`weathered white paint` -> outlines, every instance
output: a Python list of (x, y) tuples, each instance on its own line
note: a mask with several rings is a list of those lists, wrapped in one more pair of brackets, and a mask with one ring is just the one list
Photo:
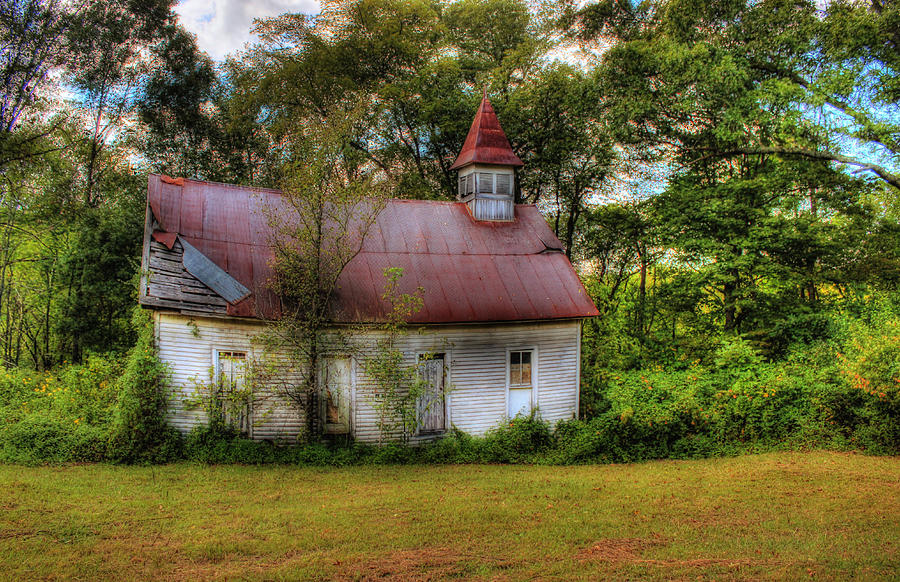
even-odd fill
[[(508, 417), (508, 352), (512, 349), (533, 349), (533, 399), (541, 418), (551, 422), (572, 418), (577, 414), (580, 321), (561, 322), (431, 326), (399, 338), (398, 347), (406, 356), (406, 364), (413, 365), (421, 353), (444, 353), (446, 358), (447, 423), (469, 434), (482, 435)], [(200, 412), (186, 408), (179, 400), (179, 394), (190, 393), (197, 381), (208, 378), (216, 350), (242, 350), (256, 358), (262, 357), (262, 350), (251, 339), (264, 329), (261, 324), (231, 319), (194, 317), (172, 314), (157, 313), (157, 334), (160, 356), (171, 368), (173, 397), (170, 413), (172, 425), (185, 432), (205, 420)], [(352, 337), (351, 372), (351, 432), (358, 441), (378, 442), (378, 413), (374, 404), (376, 387), (364, 371), (364, 361), (373, 351), (379, 336), (374, 332), (363, 332)], [(254, 439), (294, 440), (302, 426), (302, 419), (296, 408), (273, 388), (254, 402)], [(290, 367), (286, 365), (286, 376), (291, 374)]]
[[(228, 319), (193, 317), (156, 312), (156, 339), (161, 360), (169, 366), (170, 375), (169, 421), (178, 430), (185, 432), (206, 422), (204, 412), (186, 405), (186, 401), (195, 399), (202, 389), (199, 385), (211, 382), (218, 351), (244, 351), (250, 360), (260, 356), (263, 350), (251, 340), (263, 329), (260, 325)], [(252, 435), (256, 440), (294, 440), (302, 426), (301, 417), (296, 413), (296, 409), (282, 394), (279, 382), (274, 382), (265, 393), (256, 394), (252, 406)], [(288, 365), (279, 366), (279, 380), (289, 382), (294, 375)], [(278, 366), (279, 362), (273, 362), (273, 366)]]
[[(459, 181), (461, 185), (458, 195), (458, 199), (467, 202), (470, 213), (478, 220), (510, 221), (515, 219), (514, 210), (515, 175), (514, 167), (483, 164), (473, 164), (459, 170)], [(497, 176), (504, 176), (505, 189), (498, 188), (501, 183)]]

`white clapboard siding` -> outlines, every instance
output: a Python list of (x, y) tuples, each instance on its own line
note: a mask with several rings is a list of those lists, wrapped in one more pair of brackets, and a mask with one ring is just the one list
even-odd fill
[[(437, 326), (411, 331), (399, 339), (398, 348), (404, 352), (407, 365), (413, 365), (421, 353), (444, 353), (447, 370), (447, 424), (473, 435), (482, 435), (507, 417), (507, 355), (509, 350), (534, 349), (536, 372), (535, 400), (540, 416), (551, 423), (575, 417), (577, 412), (580, 321), (545, 323)], [(160, 314), (157, 321), (160, 356), (172, 369), (172, 392), (191, 390), (192, 378), (209, 378), (215, 350), (241, 350), (258, 357), (261, 351), (253, 346), (251, 338), (263, 329), (259, 324), (231, 320)], [(379, 441), (378, 414), (375, 404), (376, 387), (364, 372), (364, 361), (374, 348), (380, 335), (374, 331), (354, 335), (350, 348), (342, 348), (342, 354), (352, 358), (351, 429), (356, 440), (370, 442)], [(270, 393), (253, 410), (253, 439), (294, 439), (303, 425), (297, 407)], [(201, 415), (174, 401), (170, 411), (171, 424), (185, 432), (204, 420)], [(196, 327), (199, 337), (192, 332), (192, 325)]]
[[(169, 394), (169, 422), (179, 430), (186, 433), (196, 426), (206, 423), (205, 415), (200, 411), (187, 406), (184, 401), (195, 395), (198, 383), (210, 383), (213, 371), (215, 352), (220, 351), (244, 351), (251, 359), (261, 355), (261, 350), (251, 339), (263, 329), (258, 325), (231, 320), (168, 314), (158, 314), (156, 322), (157, 342), (160, 357), (168, 366), (171, 374)], [(295, 440), (302, 427), (302, 417), (284, 396), (281, 384), (289, 382), (296, 376), (285, 363), (277, 382), (254, 394), (251, 418), (253, 438), (286, 441)]]

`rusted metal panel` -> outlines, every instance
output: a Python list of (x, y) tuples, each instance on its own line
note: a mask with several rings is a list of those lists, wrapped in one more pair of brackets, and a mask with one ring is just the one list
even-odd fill
[(204, 206), (205, 198), (203, 189), (195, 187), (190, 187), (194, 183), (188, 183), (188, 187), (182, 189), (180, 209), (180, 225), (179, 233), (184, 236), (193, 237), (202, 237), (204, 234)]
[[(405, 271), (398, 290), (413, 294), (420, 285), (425, 290), (423, 308), (410, 319), (415, 323), (454, 323), (579, 318), (597, 315), (596, 309), (564, 254), (547, 250), (562, 247), (534, 205), (516, 205), (514, 222), (475, 222), (464, 203), (421, 201), (388, 201), (368, 231), (360, 252), (339, 277), (333, 313), (337, 322), (364, 322), (385, 320), (389, 307), (383, 299), (386, 267), (399, 267)], [(265, 212), (273, 212), (282, 217), (294, 212), (283, 202), (280, 192), (185, 180), (179, 185), (151, 175), (148, 204), (161, 229), (152, 237), (163, 242), (178, 235), (206, 258), (252, 293), (252, 301), (232, 301), (227, 311), (234, 316), (279, 317), (281, 301), (268, 287), (272, 276), (271, 230)], [(185, 230), (183, 234), (171, 229), (173, 224)]]
[(254, 267), (252, 257), (252, 245), (229, 241), (226, 243), (227, 269), (230, 276), (249, 288), (254, 286)]
[(177, 233), (156, 230), (152, 232), (152, 238), (158, 242), (163, 243), (170, 251), (174, 246), (175, 242), (177, 239)]
[(455, 170), (474, 163), (501, 165), (520, 167), (524, 164), (513, 151), (490, 102), (485, 94), (476, 114), (460, 153), (450, 170)]

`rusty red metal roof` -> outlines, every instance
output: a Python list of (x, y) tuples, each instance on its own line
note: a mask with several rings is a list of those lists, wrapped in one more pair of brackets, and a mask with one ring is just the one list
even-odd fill
[(455, 170), (471, 164), (478, 163), (520, 167), (524, 165), (518, 156), (514, 153), (489, 100), (485, 93), (460, 153), (450, 170)]
[[(339, 277), (334, 306), (335, 322), (369, 322), (385, 320), (389, 307), (382, 299), (386, 279), (383, 271), (394, 266), (404, 269), (399, 287), (402, 293), (413, 293), (423, 288), (423, 308), (411, 317), (411, 323), (457, 323), (584, 318), (599, 314), (562, 250), (562, 245), (534, 205), (516, 205), (514, 222), (474, 221), (464, 203), (393, 199), (384, 206), (365, 235), (361, 249)], [(278, 318), (281, 301), (268, 287), (274, 275), (270, 245), (272, 231), (267, 218), (270, 214), (290, 215), (279, 191), (189, 180), (176, 181), (156, 175), (149, 176), (148, 206), (157, 222), (154, 239), (168, 242), (178, 235), (251, 291), (250, 297), (228, 306), (228, 314), (241, 317)]]

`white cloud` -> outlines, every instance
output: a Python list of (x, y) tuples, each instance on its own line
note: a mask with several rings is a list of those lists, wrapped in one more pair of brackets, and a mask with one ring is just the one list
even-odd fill
[(285, 13), (315, 13), (319, 11), (319, 0), (181, 0), (175, 8), (181, 23), (186, 29), (197, 35), (200, 48), (205, 51), (215, 60), (222, 60), (226, 56), (242, 48), (245, 43), (255, 40), (255, 35), (251, 35), (250, 30), (254, 19), (279, 15)]

